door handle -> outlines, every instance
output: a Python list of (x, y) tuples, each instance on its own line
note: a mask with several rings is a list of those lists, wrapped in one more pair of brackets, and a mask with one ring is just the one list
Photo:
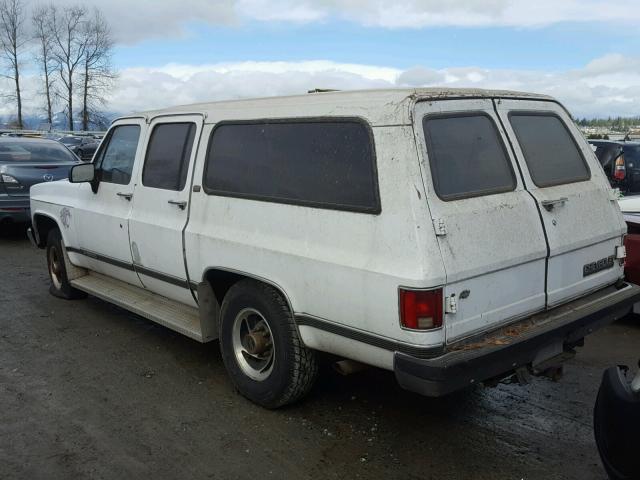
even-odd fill
[(549, 212), (553, 210), (555, 206), (561, 206), (568, 202), (568, 198), (566, 197), (561, 197), (561, 198), (553, 200), (545, 200), (541, 201), (541, 205)]
[(177, 206), (180, 210), (185, 210), (186, 206), (187, 206), (187, 202), (185, 201), (169, 200), (168, 202), (169, 204)]
[(118, 192), (116, 195), (127, 200), (127, 201), (131, 201), (133, 194), (132, 193), (128, 193)]

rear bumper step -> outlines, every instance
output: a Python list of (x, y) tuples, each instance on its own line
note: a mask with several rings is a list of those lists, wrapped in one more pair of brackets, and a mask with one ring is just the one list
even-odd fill
[(634, 303), (640, 301), (640, 286), (625, 283), (621, 286), (611, 286), (587, 296), (525, 319), (486, 335), (450, 345), (444, 355), (435, 358), (421, 359), (399, 352), (394, 354), (394, 370), (398, 382), (403, 388), (431, 397), (441, 396), (487, 380), (505, 377), (522, 367), (530, 367), (541, 360), (547, 360), (540, 355), (557, 350), (571, 349), (587, 335), (627, 314)]

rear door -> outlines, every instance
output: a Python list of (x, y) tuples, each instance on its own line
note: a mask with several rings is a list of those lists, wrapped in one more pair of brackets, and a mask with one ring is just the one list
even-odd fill
[(151, 123), (142, 166), (136, 188), (131, 218), (129, 223), (131, 246), (135, 267), (145, 287), (154, 292), (181, 302), (196, 305), (191, 292), (185, 265), (183, 246), (183, 232), (188, 218), (191, 180), (191, 173), (203, 122), (202, 115), (180, 115), (155, 118)]
[(418, 103), (415, 108), (415, 129), (430, 210), (446, 271), (447, 281), (444, 291), (447, 307), (445, 324), (447, 341), (450, 342), (543, 309), (545, 305), (545, 267), (547, 247), (535, 200), (525, 189), (506, 137), (490, 99), (448, 100)]
[(495, 100), (496, 108), (510, 138), (521, 168), (525, 186), (537, 202), (549, 246), (547, 282), (547, 306), (552, 307), (612, 283), (624, 275), (622, 267), (616, 257), (617, 247), (621, 245), (626, 228), (614, 195), (593, 151), (564, 109), (557, 103), (545, 101), (517, 100)]

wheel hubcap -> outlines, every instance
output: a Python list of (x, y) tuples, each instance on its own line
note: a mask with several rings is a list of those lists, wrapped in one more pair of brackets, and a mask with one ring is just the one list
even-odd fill
[(253, 380), (262, 381), (269, 377), (273, 369), (275, 353), (270, 326), (264, 316), (258, 311), (251, 308), (241, 310), (234, 319), (233, 330), (233, 347), (236, 360), (243, 372)]
[(57, 289), (61, 288), (62, 283), (61, 280), (62, 267), (61, 266), (61, 260), (56, 247), (52, 247), (49, 251), (49, 270), (51, 279), (54, 285)]

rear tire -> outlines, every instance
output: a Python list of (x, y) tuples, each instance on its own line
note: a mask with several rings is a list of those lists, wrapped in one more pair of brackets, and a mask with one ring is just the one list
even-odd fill
[(271, 286), (252, 280), (243, 280), (232, 286), (226, 295), (221, 309), (220, 346), (224, 363), (232, 382), (239, 392), (249, 400), (266, 408), (273, 409), (295, 402), (307, 394), (312, 387), (317, 376), (318, 366), (316, 355), (314, 351), (305, 347), (300, 338), (291, 312), (281, 294)]
[(65, 262), (66, 255), (60, 231), (56, 227), (49, 232), (47, 239), (47, 245), (46, 249), (48, 270), (51, 283), (49, 291), (54, 296), (65, 299), (79, 299), (86, 298), (87, 294), (71, 286), (68, 279)]

